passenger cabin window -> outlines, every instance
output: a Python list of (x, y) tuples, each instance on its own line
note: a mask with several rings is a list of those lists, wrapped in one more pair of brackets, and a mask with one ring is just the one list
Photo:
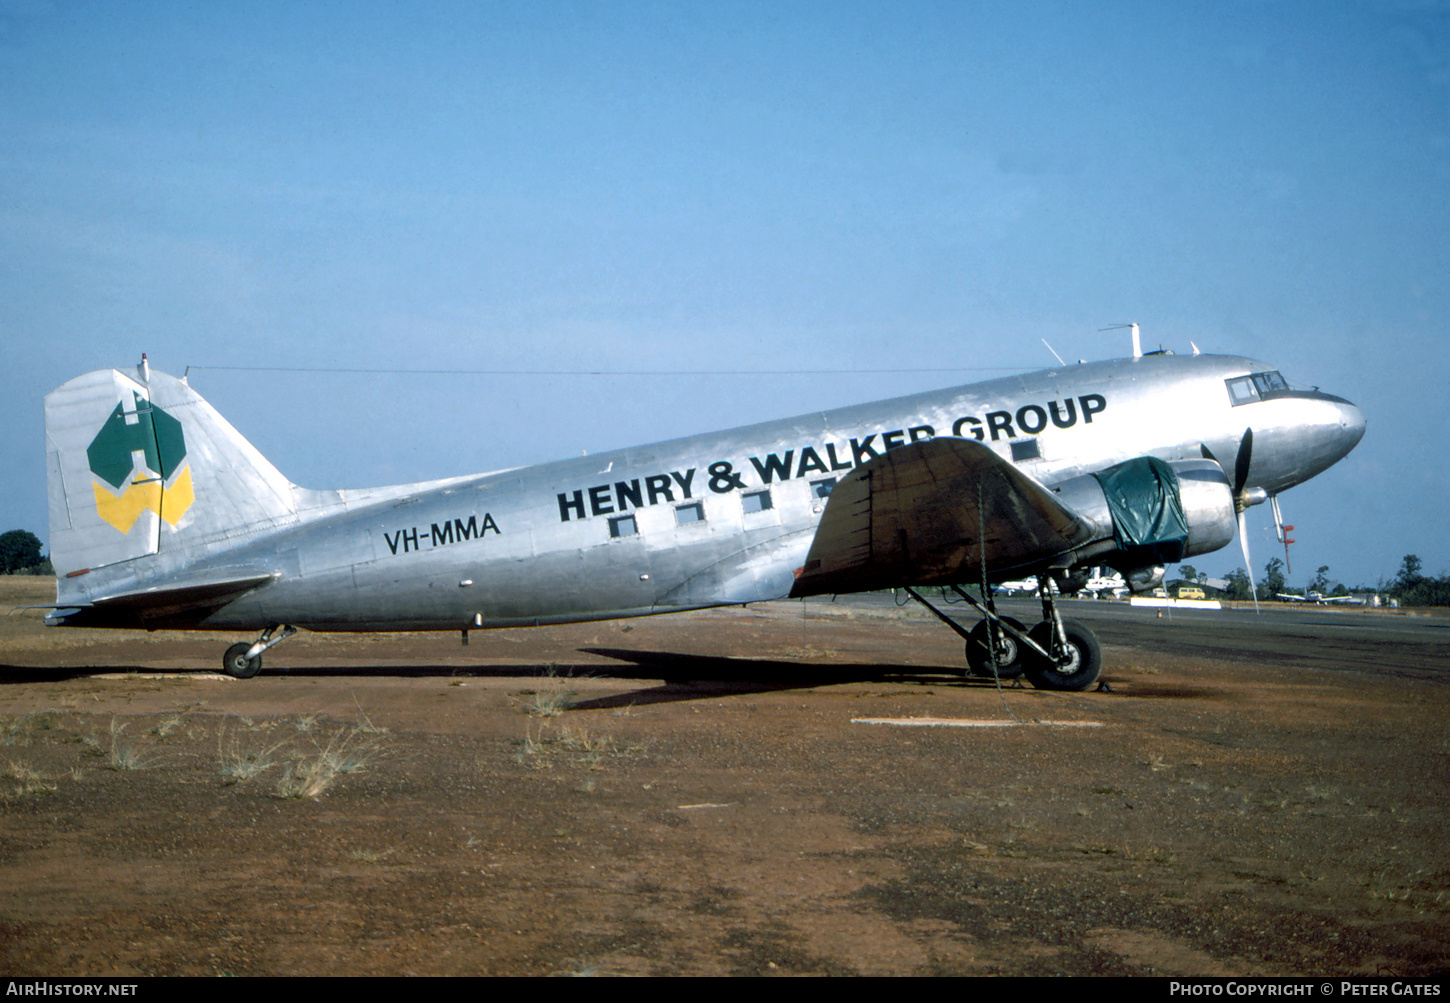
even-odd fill
[(1278, 371), (1268, 371), (1241, 377), (1226, 380), (1232, 406), (1236, 406), (1278, 396), (1288, 391), (1289, 387)]
[(696, 502), (675, 507), (677, 524), (683, 525), (705, 521), (705, 517), (702, 503)]
[(610, 537), (615, 538), (638, 534), (637, 526), (633, 514), (609, 519)]
[(752, 513), (771, 509), (773, 506), (769, 490), (747, 493), (742, 496), (743, 509), (745, 513)]
[(1017, 441), (1010, 443), (1013, 462), (1019, 461), (1040, 458), (1038, 440), (1034, 438), (1022, 441)]

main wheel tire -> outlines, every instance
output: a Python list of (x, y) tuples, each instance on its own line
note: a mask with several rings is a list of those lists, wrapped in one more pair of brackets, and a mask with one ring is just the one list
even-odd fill
[[(1098, 682), (1102, 666), (1101, 648), (1094, 634), (1078, 621), (1063, 621), (1063, 628), (1072, 658), (1068, 664), (1059, 666), (1030, 649), (1022, 651), (1023, 671), (1034, 687), (1044, 689), (1082, 691)], [(1044, 620), (1034, 626), (1027, 635), (1045, 650), (1052, 651), (1052, 624)]]
[[(1023, 673), (1022, 651), (1017, 639), (1003, 631), (1002, 638), (1006, 650), (1002, 663), (994, 667), (991, 652), (990, 631), (987, 620), (983, 619), (971, 631), (965, 646), (966, 657), (970, 671), (975, 676), (987, 678), (1018, 679)], [(1012, 617), (1000, 617), (1001, 621), (1020, 631), (1027, 630), (1021, 622)]]
[(243, 679), (251, 678), (258, 674), (262, 667), (262, 658), (260, 654), (248, 660), (246, 656), (252, 645), (247, 643), (238, 643), (229, 647), (223, 657), (223, 671), (227, 674), (236, 678)]

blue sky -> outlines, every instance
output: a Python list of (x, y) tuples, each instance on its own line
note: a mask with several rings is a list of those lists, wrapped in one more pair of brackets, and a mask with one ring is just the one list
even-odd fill
[[(0, 325), (12, 374), (4, 423), (0, 522), (46, 535), (41, 397), (85, 370), (133, 364), (144, 350), (156, 368), (181, 373), (294, 481), (319, 488), (407, 481), (540, 461), (1051, 365), (1043, 337), (1066, 358), (1122, 356), (1127, 338), (1096, 330), (1114, 322), (1140, 322), (1146, 346), (1252, 355), (1362, 406), (1370, 432), (1348, 460), (1282, 499), (1297, 528), (1293, 580), (1302, 585), (1321, 563), (1352, 584), (1392, 575), (1409, 551), (1432, 573), (1450, 573), (1445, 370), (1450, 259), (1450, 8), (1442, 3), (889, 3), (58, 3), (0, 0)], [(692, 370), (700, 376), (488, 376), (499, 369)], [(222, 366), (450, 371), (423, 375), (264, 373)], [(1256, 565), (1275, 553), (1266, 507), (1250, 512)], [(1235, 546), (1194, 564), (1217, 575), (1243, 563)], [(819, 369), (931, 371), (817, 375)]]

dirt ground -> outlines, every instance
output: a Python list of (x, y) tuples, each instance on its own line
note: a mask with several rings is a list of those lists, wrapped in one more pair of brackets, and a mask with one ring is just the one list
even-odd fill
[[(496, 974), (548, 975), (887, 974), (1428, 975), (1450, 968), (1450, 868), (1446, 847), (1450, 739), (1444, 679), (1324, 671), (1106, 645), (1111, 693), (1053, 694), (961, 678), (961, 644), (940, 625), (905, 611), (785, 603), (629, 621), (471, 635), (297, 636), (267, 654), (264, 674), (244, 682), (215, 674), (230, 635), (46, 630), (34, 612), (0, 618), (0, 971), (7, 975)], [(0, 608), (49, 600), (51, 582), (2, 579)], [(921, 726), (928, 717), (990, 726)]]

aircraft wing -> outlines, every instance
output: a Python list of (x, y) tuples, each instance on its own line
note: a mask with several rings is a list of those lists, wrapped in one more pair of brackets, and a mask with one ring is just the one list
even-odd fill
[(1052, 492), (986, 447), (968, 440), (941, 438), (895, 448), (855, 469), (834, 486), (804, 565), (797, 574), (792, 596), (853, 592), (908, 585), (979, 581), (984, 557), (989, 575), (1039, 564), (1091, 541), (1098, 534), (1089, 522), (1057, 500)]

